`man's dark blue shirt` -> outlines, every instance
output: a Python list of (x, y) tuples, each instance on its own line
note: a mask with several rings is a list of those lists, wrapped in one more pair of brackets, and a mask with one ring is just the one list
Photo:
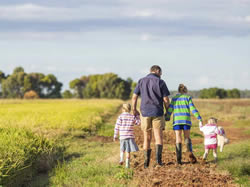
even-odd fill
[(164, 115), (163, 98), (170, 95), (169, 91), (166, 84), (160, 77), (155, 74), (152, 73), (139, 80), (134, 92), (136, 95), (141, 96), (141, 108), (140, 106), (141, 112), (143, 117), (155, 117)]

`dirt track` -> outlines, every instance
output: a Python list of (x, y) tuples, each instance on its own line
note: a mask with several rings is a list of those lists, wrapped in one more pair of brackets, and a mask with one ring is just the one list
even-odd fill
[[(134, 179), (138, 180), (137, 185), (142, 186), (236, 186), (233, 181), (231, 176), (227, 175), (220, 174), (215, 171), (216, 164), (212, 163), (208, 163), (204, 165), (201, 164), (201, 158), (197, 158), (198, 162), (195, 164), (191, 164), (186, 157), (183, 151), (183, 160), (184, 164), (180, 166), (176, 164), (176, 156), (175, 151), (170, 149), (170, 145), (173, 147), (175, 144), (175, 138), (173, 132), (171, 131), (164, 132), (163, 159), (164, 166), (160, 167), (154, 167), (155, 159), (155, 154), (154, 139), (151, 141), (152, 149), (150, 167), (144, 170), (143, 163), (143, 152), (142, 150), (143, 136), (141, 132), (140, 127), (136, 127), (135, 130), (136, 137), (136, 141), (141, 151), (138, 152), (132, 155), (131, 163), (134, 170)], [(183, 147), (183, 148), (185, 152), (184, 145)]]

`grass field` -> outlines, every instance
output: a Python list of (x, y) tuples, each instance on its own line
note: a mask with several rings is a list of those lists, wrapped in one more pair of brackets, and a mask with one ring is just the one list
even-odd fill
[(77, 135), (90, 134), (98, 129), (103, 124), (104, 120), (115, 113), (121, 104), (122, 101), (118, 100), (92, 100), (36, 100), (32, 101), (18, 100), (0, 100), (0, 185), (12, 186), (19, 185), (30, 180), (34, 176), (36, 172), (42, 171), (40, 172), (48, 171), (54, 165), (55, 161), (64, 157), (65, 151), (65, 143), (70, 136)]
[[(117, 165), (119, 157), (119, 143), (112, 142), (114, 124), (117, 116), (117, 112), (123, 101), (119, 100), (92, 100), (36, 100), (32, 101), (18, 100), (0, 100), (0, 183), (7, 184), (6, 186), (14, 186), (24, 182), (28, 186), (130, 186), (137, 183), (137, 179), (133, 177), (133, 169), (127, 170)], [(219, 158), (217, 172), (225, 172), (234, 177), (235, 182), (243, 186), (249, 186), (250, 166), (250, 100), (244, 99), (238, 100), (193, 100), (196, 106), (205, 121), (212, 116), (219, 119), (218, 125), (223, 126), (230, 141), (230, 144), (226, 146), (224, 152), (218, 154)], [(192, 117), (193, 124), (191, 135), (194, 142), (194, 148), (195, 154), (200, 158), (204, 152), (203, 136), (198, 127), (198, 121)], [(167, 122), (167, 131), (171, 131), (171, 123)], [(170, 150), (174, 150), (174, 145), (166, 145)], [(213, 160), (211, 153), (207, 159)]]
[(18, 100), (0, 100), (0, 127), (13, 127), (35, 129), (62, 129), (66, 130), (77, 129), (90, 129), (95, 127), (102, 123), (103, 117), (108, 115), (114, 113), (117, 108), (122, 102), (118, 100), (99, 100), (91, 99), (89, 100), (36, 100), (32, 101)]

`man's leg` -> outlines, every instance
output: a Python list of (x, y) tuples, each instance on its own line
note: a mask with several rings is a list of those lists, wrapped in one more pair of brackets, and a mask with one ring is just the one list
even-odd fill
[(150, 160), (151, 151), (150, 144), (152, 136), (152, 130), (150, 130), (142, 132), (144, 133), (144, 142), (143, 146), (144, 152), (144, 168), (147, 168), (149, 166)]
[(162, 129), (158, 128), (160, 129), (157, 128), (157, 130), (155, 127), (154, 132), (155, 142), (156, 146), (155, 144), (156, 150), (156, 164), (161, 165), (162, 165), (162, 157), (163, 141), (163, 136)]
[(158, 165), (162, 165), (162, 157), (163, 141), (163, 130), (161, 130), (165, 128), (165, 121), (163, 117), (163, 116), (159, 117), (154, 117), (154, 118), (152, 122), (152, 126), (153, 126), (155, 141), (156, 153), (156, 164)]
[(177, 162), (178, 164), (182, 164), (181, 159), (182, 161), (182, 138), (181, 136), (182, 130), (175, 130), (176, 138), (176, 154)]

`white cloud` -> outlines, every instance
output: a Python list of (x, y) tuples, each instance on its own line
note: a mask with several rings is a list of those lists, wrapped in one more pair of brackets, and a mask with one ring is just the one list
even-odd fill
[(246, 16), (245, 19), (246, 22), (250, 23), (250, 16)]
[(100, 7), (89, 5), (81, 7), (68, 8), (66, 7), (55, 7), (43, 6), (35, 4), (20, 4), (18, 5), (0, 6), (0, 20), (10, 20), (19, 21), (23, 20), (28, 21), (34, 21), (32, 20), (39, 21), (75, 21), (84, 20), (92, 18), (112, 18), (115, 14), (120, 15), (119, 10), (114, 8), (115, 7), (109, 7), (109, 9), (108, 9), (104, 7)]
[(143, 10), (141, 11), (136, 11), (134, 15), (134, 16), (139, 17), (152, 17), (154, 15), (153, 11), (147, 10)]
[(153, 38), (152, 37), (152, 36), (148, 34), (142, 34), (141, 37), (142, 42), (143, 41), (147, 41)]
[(5, 20), (53, 20), (58, 20), (58, 18), (63, 19), (69, 18), (69, 15), (72, 15), (72, 11), (70, 9), (64, 8), (60, 8), (46, 7), (33, 4), (20, 4), (22, 5), (6, 6), (1, 6), (0, 9), (0, 19)]

